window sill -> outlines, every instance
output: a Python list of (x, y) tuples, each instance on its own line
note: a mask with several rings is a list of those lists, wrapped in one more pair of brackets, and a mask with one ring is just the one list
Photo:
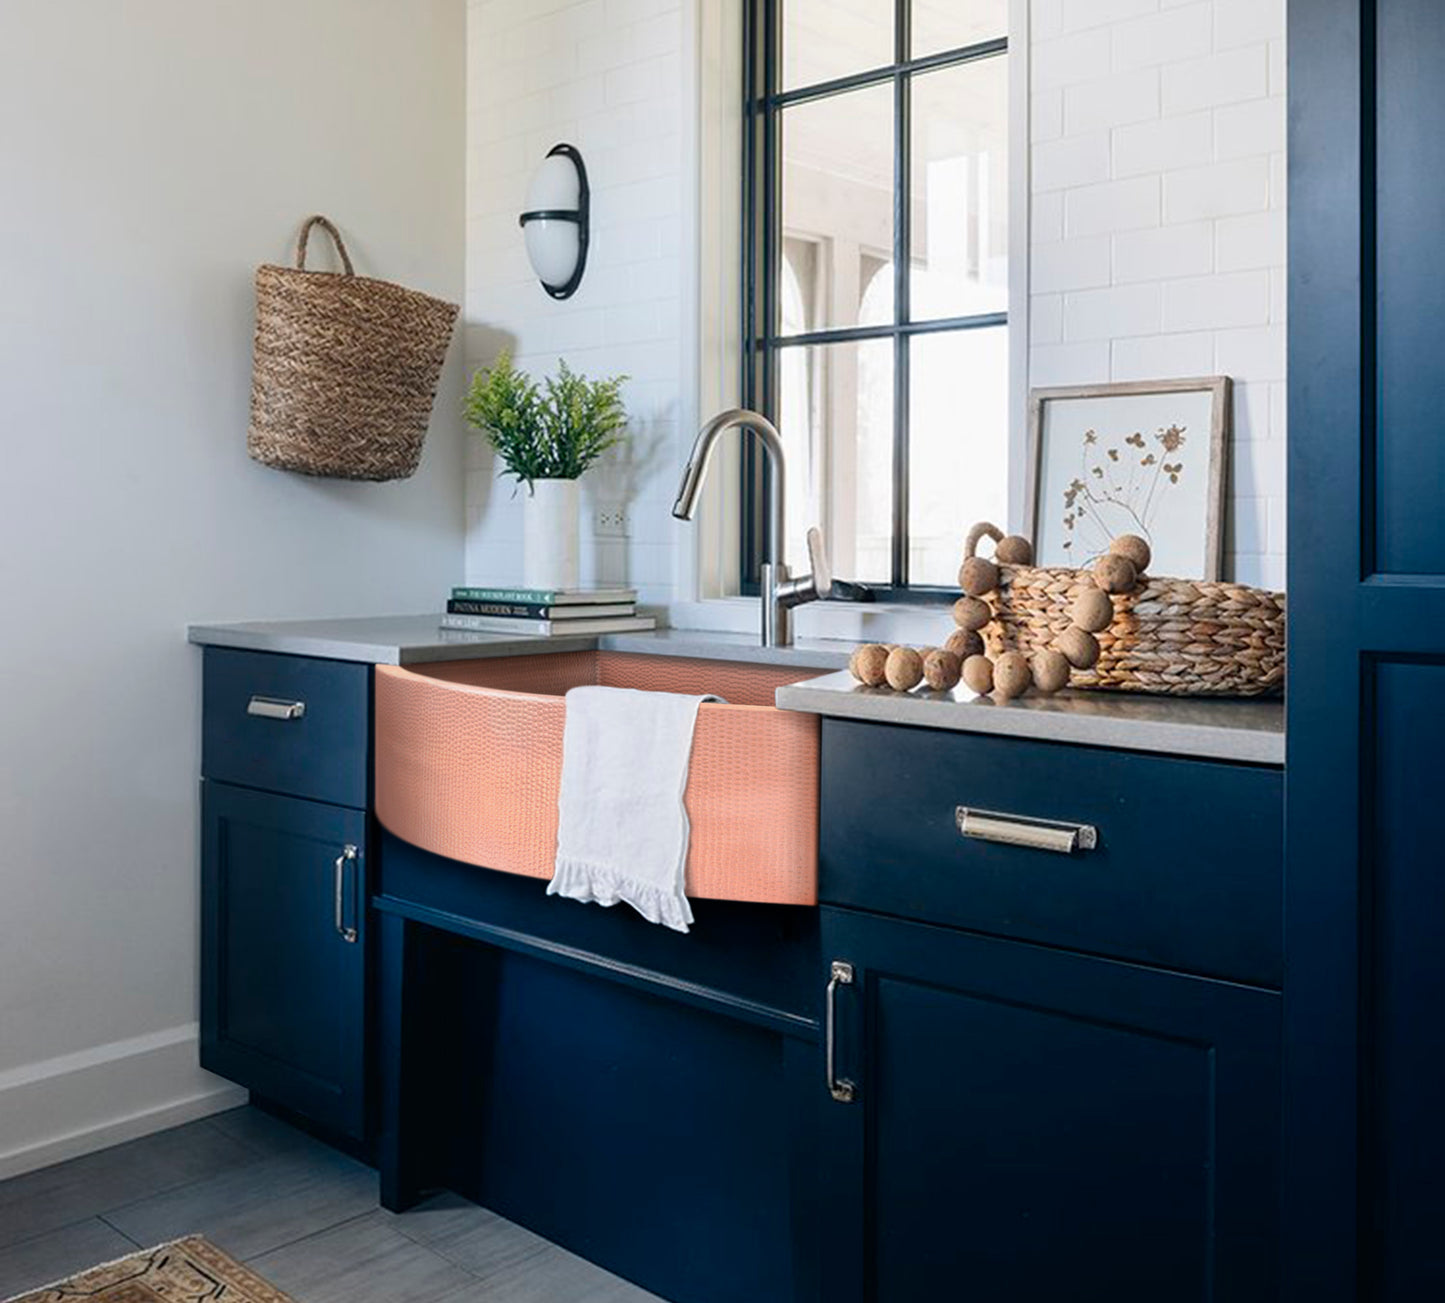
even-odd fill
[[(854, 642), (899, 642), (914, 645), (939, 645), (954, 628), (947, 606), (877, 603), (811, 602), (793, 610), (795, 637)], [(733, 597), (671, 604), (667, 615), (672, 628), (715, 632), (756, 633), (760, 622), (758, 597)]]

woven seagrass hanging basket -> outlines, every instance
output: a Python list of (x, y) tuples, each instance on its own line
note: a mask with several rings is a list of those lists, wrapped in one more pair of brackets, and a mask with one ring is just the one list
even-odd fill
[[(458, 313), (458, 306), (389, 282), (357, 276), (338, 230), (326, 217), (312, 216), (301, 229), (294, 268), (263, 264), (255, 275), (257, 307), (248, 449), (250, 456), (265, 465), (313, 476), (376, 481), (409, 477), (417, 468), (443, 362)], [(345, 270), (342, 274), (308, 271), (305, 266), (308, 238), (316, 225), (331, 237)]]
[[(1112, 596), (1116, 614), (1110, 627), (1096, 635), (1101, 653), (1093, 669), (1073, 671), (1072, 686), (1183, 696), (1261, 696), (1281, 691), (1285, 672), (1285, 595), (1234, 583), (1177, 579), (1144, 574), (1132, 593)], [(1089, 570), (1000, 564), (998, 589), (989, 595), (995, 618), (981, 631), (989, 654), (995, 658), (1007, 651), (1034, 652), (1050, 648), (1071, 624), (1074, 601), (1095, 582)], [(1001, 538), (997, 527), (982, 523), (968, 533), (964, 556), (974, 556), (981, 537)]]

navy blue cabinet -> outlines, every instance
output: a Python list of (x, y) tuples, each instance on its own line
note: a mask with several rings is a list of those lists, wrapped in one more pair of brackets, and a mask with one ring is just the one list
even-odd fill
[(946, 1297), (1003, 1303), (1066, 1299), (1074, 1303), (1157, 1303), (1164, 1299), (1271, 1301), (1276, 1293), (1279, 996), (1271, 991), (827, 906), (822, 918), (823, 958), (848, 965), (834, 991), (835, 1034), (830, 1067), (840, 1100), (822, 1090), (830, 1236), (823, 1296), (852, 1303), (931, 1303)]
[(298, 657), (207, 648), (204, 672), (202, 819), (202, 972), (201, 1061), (203, 1066), (340, 1137), (366, 1139), (367, 881), (369, 667)]
[(202, 1065), (336, 1132), (360, 1139), (364, 1129), (364, 1071), (366, 842), (364, 812), (210, 781), (203, 782)]

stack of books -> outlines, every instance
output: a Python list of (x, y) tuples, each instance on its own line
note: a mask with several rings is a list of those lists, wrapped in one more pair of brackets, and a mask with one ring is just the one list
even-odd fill
[(652, 630), (656, 620), (636, 614), (636, 589), (608, 588), (549, 590), (502, 587), (462, 587), (454, 587), (442, 623), (442, 629), (535, 636), (581, 635)]

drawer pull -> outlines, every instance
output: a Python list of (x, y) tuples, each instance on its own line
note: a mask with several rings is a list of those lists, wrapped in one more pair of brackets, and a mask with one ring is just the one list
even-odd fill
[(288, 700), (257, 695), (253, 695), (248, 702), (247, 715), (280, 720), (299, 720), (305, 715), (305, 702)]
[(966, 838), (1020, 846), (1066, 854), (1093, 849), (1097, 846), (1097, 829), (1090, 825), (1029, 818), (959, 806), (956, 810), (956, 820), (959, 831)]
[(837, 1078), (835, 1070), (836, 1031), (836, 992), (839, 985), (851, 985), (854, 980), (854, 969), (850, 963), (834, 960), (831, 965), (830, 977), (825, 994), (825, 1060), (826, 1081), (831, 1096), (835, 1101), (849, 1103), (854, 1102), (855, 1088), (853, 1081)]
[(358, 858), (358, 851), (355, 845), (347, 844), (334, 863), (334, 920), (335, 930), (346, 943), (353, 944), (358, 940), (358, 932), (356, 928), (346, 924), (345, 893), (346, 869), (348, 864), (355, 865)]

